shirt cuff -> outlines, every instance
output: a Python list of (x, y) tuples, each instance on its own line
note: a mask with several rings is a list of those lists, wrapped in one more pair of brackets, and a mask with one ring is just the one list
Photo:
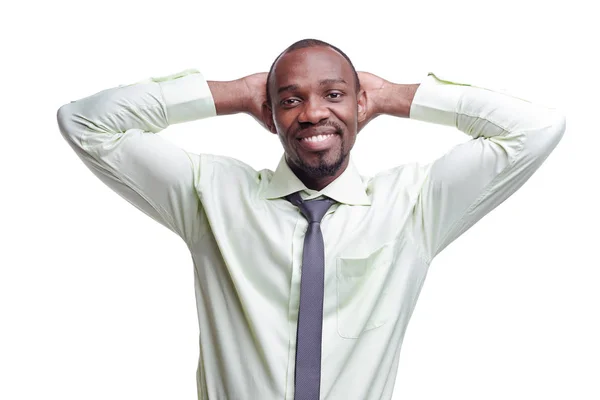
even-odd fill
[(153, 77), (137, 83), (146, 83), (153, 82), (158, 83), (161, 89), (166, 107), (167, 117), (169, 125), (191, 121), (209, 117), (216, 116), (216, 110), (213, 97), (207, 82), (199, 71), (194, 69), (189, 69), (178, 73), (163, 77)]
[(430, 72), (418, 88), (413, 99), (410, 110), (410, 118), (417, 120), (449, 126), (457, 127), (457, 110), (459, 102), (463, 94), (470, 85), (458, 83), (440, 79)]

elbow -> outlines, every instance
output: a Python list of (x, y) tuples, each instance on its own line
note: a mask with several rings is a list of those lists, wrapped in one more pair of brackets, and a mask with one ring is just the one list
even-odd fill
[(545, 133), (545, 136), (547, 141), (548, 153), (552, 151), (555, 148), (562, 138), (566, 129), (566, 117), (564, 114), (554, 111), (552, 117)]
[(566, 117), (562, 114), (553, 110), (543, 128), (535, 130), (528, 135), (527, 141), (531, 154), (536, 158), (542, 161), (545, 160), (558, 144), (564, 135), (566, 128)]
[(557, 143), (562, 137), (566, 129), (566, 116), (563, 114), (557, 113), (557, 120), (554, 125), (556, 133), (557, 139)]
[(68, 131), (68, 127), (70, 118), (69, 104), (65, 104), (58, 109), (57, 114), (57, 121), (59, 128), (60, 132), (64, 137)]
[(68, 103), (63, 105), (57, 110), (57, 120), (60, 127), (62, 128), (63, 124), (68, 120), (73, 113), (72, 110), (72, 103)]
[(57, 121), (60, 133), (69, 143), (75, 143), (76, 133), (77, 130), (74, 121), (72, 108), (70, 104), (65, 104), (58, 109), (57, 114)]

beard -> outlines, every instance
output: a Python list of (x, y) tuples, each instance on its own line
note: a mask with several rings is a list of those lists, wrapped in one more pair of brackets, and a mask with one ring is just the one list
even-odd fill
[(334, 176), (339, 170), (344, 163), (348, 155), (343, 153), (342, 149), (343, 145), (340, 148), (338, 157), (332, 162), (328, 163), (325, 159), (326, 154), (320, 155), (319, 160), (319, 164), (316, 166), (311, 165), (306, 163), (303, 159), (299, 157), (299, 166), (306, 174), (308, 176), (314, 179), (319, 178), (330, 176)]
[[(339, 170), (344, 163), (349, 154), (343, 151), (345, 142), (344, 139), (342, 126), (332, 121), (327, 121), (316, 126), (330, 126), (335, 128), (335, 133), (338, 134), (341, 140), (339, 152), (334, 160), (330, 162), (326, 162), (327, 151), (324, 151), (319, 154), (319, 162), (317, 166), (306, 163), (304, 159), (298, 155), (298, 167), (309, 177), (315, 179), (321, 178), (329, 176), (334, 176)], [(304, 129), (300, 128), (294, 132), (293, 137), (297, 136), (298, 133)]]

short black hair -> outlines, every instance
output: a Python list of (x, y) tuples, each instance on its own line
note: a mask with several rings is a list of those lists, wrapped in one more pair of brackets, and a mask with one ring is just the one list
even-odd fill
[(271, 107), (270, 91), (269, 89), (271, 76), (273, 72), (276, 62), (285, 54), (291, 51), (304, 48), (311, 47), (315, 47), (322, 46), (329, 47), (336, 51), (344, 57), (348, 62), (353, 72), (355, 79), (355, 84), (356, 92), (358, 93), (360, 89), (360, 83), (358, 75), (356, 70), (353, 64), (348, 56), (341, 50), (335, 46), (323, 41), (316, 39), (304, 39), (294, 43), (287, 48), (276, 58), (272, 64), (267, 76), (266, 87), (267, 104)]

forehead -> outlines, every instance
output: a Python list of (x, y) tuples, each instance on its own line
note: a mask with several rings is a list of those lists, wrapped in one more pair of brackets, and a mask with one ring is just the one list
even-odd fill
[(275, 94), (279, 87), (290, 85), (307, 86), (317, 83), (321, 80), (328, 79), (337, 79), (342, 78), (351, 86), (354, 81), (354, 77), (352, 69), (347, 60), (340, 53), (329, 47), (321, 46), (298, 49), (286, 53), (276, 62), (273, 73), (272, 88)]

